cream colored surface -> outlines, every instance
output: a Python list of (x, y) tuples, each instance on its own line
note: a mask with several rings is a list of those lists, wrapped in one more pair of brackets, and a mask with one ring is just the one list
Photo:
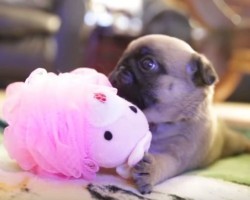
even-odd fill
[[(93, 197), (86, 188), (88, 183), (83, 180), (73, 180), (57, 179), (50, 177), (38, 177), (26, 172), (21, 171), (14, 162), (10, 160), (2, 146), (0, 146), (0, 199), (4, 200), (77, 200), (102, 199), (102, 197), (98, 198)], [(250, 188), (246, 186), (220, 180), (193, 175), (182, 175), (164, 182), (156, 186), (153, 193), (144, 197), (149, 200), (168, 200), (179, 199), (206, 200), (236, 199), (245, 200), (249, 200), (250, 192)], [(95, 191), (107, 197), (106, 199), (144, 199), (142, 195), (139, 194), (133, 186), (117, 176), (107, 175), (98, 175), (96, 179), (92, 184)], [(130, 191), (138, 196), (124, 193), (108, 192), (104, 187), (108, 185), (113, 185), (119, 188), (122, 188), (127, 191)]]
[(239, 103), (221, 103), (215, 105), (215, 109), (218, 115), (219, 116), (224, 119), (231, 124), (236, 127), (243, 128), (250, 128), (250, 104), (248, 103), (243, 103), (245, 104)]

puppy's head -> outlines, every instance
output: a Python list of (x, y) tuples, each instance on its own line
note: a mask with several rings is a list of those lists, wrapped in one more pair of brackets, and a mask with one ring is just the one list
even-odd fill
[(148, 118), (157, 122), (164, 120), (174, 121), (185, 117), (185, 113), (192, 116), (191, 108), (197, 107), (206, 97), (214, 84), (217, 80), (217, 76), (214, 69), (207, 59), (193, 50), (188, 44), (183, 41), (172, 37), (161, 35), (148, 35), (132, 41), (127, 48), (115, 68), (111, 73), (109, 77), (112, 85), (118, 89), (118, 95), (130, 101), (135, 104), (144, 111)]

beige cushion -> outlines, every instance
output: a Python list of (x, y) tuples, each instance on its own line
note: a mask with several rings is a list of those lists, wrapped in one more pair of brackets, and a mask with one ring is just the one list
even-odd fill
[(53, 34), (57, 32), (60, 26), (60, 19), (57, 15), (38, 9), (26, 7), (22, 7), (6, 5), (0, 4), (0, 37), (21, 37), (28, 34), (32, 34), (36, 33), (43, 34)]

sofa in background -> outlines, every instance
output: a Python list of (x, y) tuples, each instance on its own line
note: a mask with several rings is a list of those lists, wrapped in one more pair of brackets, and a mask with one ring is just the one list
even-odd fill
[(62, 72), (70, 70), (75, 67), (82, 66), (81, 37), (82, 26), (85, 9), (84, 0), (75, 0), (73, 4), (71, 0), (42, 0), (38, 1), (28, 0), (1, 0), (0, 3), (0, 85), (3, 87), (13, 81), (24, 80), (31, 71), (36, 68), (41, 67), (45, 68), (50, 71), (58, 72)]

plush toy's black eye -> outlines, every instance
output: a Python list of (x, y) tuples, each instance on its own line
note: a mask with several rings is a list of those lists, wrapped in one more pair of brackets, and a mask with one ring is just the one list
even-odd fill
[(137, 108), (134, 106), (129, 106), (130, 109), (135, 113), (137, 113)]
[(105, 131), (104, 136), (105, 139), (109, 141), (112, 140), (113, 136), (111, 132), (109, 131)]
[(147, 72), (154, 71), (158, 69), (158, 64), (153, 58), (149, 57), (147, 57), (143, 58), (140, 62), (140, 66), (143, 71)]

